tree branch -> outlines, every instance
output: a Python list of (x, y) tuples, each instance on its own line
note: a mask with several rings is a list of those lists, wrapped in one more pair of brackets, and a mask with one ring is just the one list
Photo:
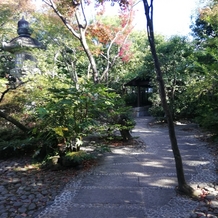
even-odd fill
[(76, 38), (80, 39), (80, 34), (77, 33), (67, 21), (67, 18), (64, 17), (57, 8), (57, 7), (53, 1), (54, 0), (43, 0), (44, 3), (51, 7), (58, 16), (62, 21), (64, 24)]
[[(74, 13), (77, 23), (77, 25), (79, 29), (79, 33), (77, 33), (69, 23), (68, 23), (66, 18), (62, 15), (53, 1), (54, 0), (43, 0), (43, 2), (44, 2), (53, 9), (53, 10), (62, 21), (64, 24), (70, 31), (80, 42), (88, 58), (91, 65), (93, 77), (94, 84), (99, 82), (97, 66), (96, 67), (96, 62), (90, 50), (86, 40), (86, 35), (85, 35), (87, 27), (87, 23), (84, 11), (83, 4), (81, 3), (76, 5)], [(77, 9), (78, 9), (79, 5), (80, 5), (85, 21), (85, 26), (82, 25), (80, 21), (79, 16)]]
[(82, 12), (84, 19), (85, 23), (83, 28), (86, 30), (88, 26), (88, 24), (85, 14), (83, 3), (83, 1), (81, 1), (81, 6)]
[(8, 88), (4, 91), (3, 91), (1, 96), (0, 99), (0, 103), (1, 103), (6, 93), (7, 93), (11, 90), (13, 90), (28, 82), (29, 80), (28, 81), (19, 83), (17, 86), (18, 87), (12, 88)]
[(0, 100), (1, 103), (3, 99), (5, 94), (11, 90), (13, 89), (11, 88), (6, 89), (3, 93), (2, 91), (2, 94)]
[[(122, 29), (123, 30), (121, 30), (115, 34), (115, 36), (112, 41), (111, 41), (109, 46), (107, 50), (107, 56), (105, 58), (107, 61), (107, 65), (104, 71), (101, 76), (100, 81), (102, 81), (105, 76), (108, 72), (111, 66), (112, 67), (115, 63), (115, 62), (119, 55), (119, 53), (126, 41), (129, 36), (129, 34), (127, 34), (127, 35), (124, 39), (121, 45), (121, 46), (118, 47), (118, 49), (117, 56), (116, 54), (112, 60), (110, 60), (110, 51), (112, 46), (120, 34), (124, 32), (128, 27), (130, 23), (131, 13), (129, 13), (128, 20), (125, 25)], [(130, 10), (132, 10), (133, 7), (132, 6)]]
[(28, 132), (30, 130), (18, 121), (5, 113), (0, 110), (0, 117), (4, 118), (5, 119), (10, 122), (16, 126), (21, 130), (24, 132)]

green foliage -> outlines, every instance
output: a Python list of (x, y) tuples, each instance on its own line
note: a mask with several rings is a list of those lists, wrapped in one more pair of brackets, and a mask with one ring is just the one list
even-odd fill
[(194, 63), (193, 62), (194, 75), (191, 81), (187, 90), (187, 94), (189, 97), (192, 108), (195, 108), (195, 120), (204, 128), (212, 132), (217, 135), (218, 131), (217, 109), (218, 107), (217, 103), (218, 97), (218, 70), (218, 54), (217, 50), (218, 46), (217, 33), (218, 27), (217, 23), (218, 13), (218, 8), (216, 3), (215, 5), (216, 0), (211, 2), (215, 4), (210, 4), (210, 9), (208, 8), (202, 9), (199, 14), (196, 20), (195, 25), (192, 26), (193, 34), (195, 41), (196, 45), (195, 54), (196, 59)]
[(88, 159), (92, 158), (92, 156), (86, 152), (84, 151), (80, 151), (76, 152), (67, 152), (65, 156), (67, 158), (75, 161), (76, 162), (80, 162), (86, 160), (90, 160)]
[(0, 131), (0, 158), (7, 158), (11, 157), (18, 156), (18, 157), (26, 155), (30, 155), (33, 153), (37, 146), (36, 140), (33, 138), (31, 138), (24, 134), (22, 132), (15, 129), (9, 128), (11, 129), (1, 128)]
[[(196, 117), (196, 121), (204, 128), (208, 130), (217, 135), (218, 135), (218, 111), (217, 104), (211, 105), (213, 104), (211, 104), (206, 105), (208, 106), (204, 105), (204, 107), (199, 107), (198, 110), (198, 116)], [(205, 104), (205, 102), (203, 103)]]
[(155, 105), (157, 106), (153, 105), (150, 109), (149, 107), (149, 114), (150, 114), (156, 118), (158, 120), (165, 120), (164, 117), (165, 114), (164, 113), (163, 109), (161, 105)]
[[(71, 149), (75, 147), (79, 148), (82, 144), (82, 137), (93, 132), (104, 133), (108, 133), (114, 130), (125, 128), (125, 125), (119, 123), (119, 116), (128, 110), (125, 106), (123, 100), (115, 93), (120, 93), (120, 84), (123, 84), (123, 76), (128, 70), (124, 69), (120, 60), (117, 69), (113, 68), (113, 73), (110, 78), (111, 83), (108, 82), (108, 87), (113, 87), (118, 90), (115, 91), (102, 85), (95, 85), (89, 82), (89, 72), (88, 68), (89, 62), (80, 45), (78, 40), (74, 39), (71, 34), (62, 24), (57, 18), (49, 15), (36, 15), (31, 24), (35, 31), (32, 36), (45, 44), (47, 50), (37, 50), (31, 51), (37, 60), (37, 65), (40, 70), (41, 75), (34, 73), (30, 69), (22, 79), (26, 83), (24, 88), (24, 86), (6, 94), (4, 100), (0, 107), (9, 115), (17, 119), (32, 130), (31, 132), (38, 142), (38, 149), (35, 150), (35, 156), (41, 155), (45, 157), (48, 153), (55, 154), (58, 148), (57, 144), (65, 143)], [(103, 69), (106, 65), (99, 58), (98, 67)], [(117, 45), (110, 50), (117, 53)], [(4, 79), (2, 86), (6, 84)], [(116, 75), (116, 80), (112, 77)], [(4, 92), (4, 87), (0, 90)], [(6, 71), (1, 67), (2, 71)]]
[(73, 167), (80, 165), (85, 161), (94, 159), (94, 156), (84, 151), (79, 151), (75, 152), (67, 152), (65, 156), (63, 157), (61, 161), (62, 161), (62, 165), (66, 167), (70, 167), (75, 166)]
[(34, 149), (33, 145), (30, 139), (29, 138), (27, 139), (14, 139), (9, 141), (5, 141), (1, 140), (0, 143), (0, 158), (5, 158), (17, 156), (21, 156), (28, 155), (33, 153)]
[[(8, 3), (5, 2), (0, 4), (0, 9), (1, 13), (0, 18), (0, 36), (1, 40), (0, 53), (0, 78), (3, 77), (10, 72), (10, 71), (14, 66), (14, 59), (13, 61), (14, 55), (9, 53), (9, 52), (4, 51), (2, 47), (2, 42), (7, 42), (11, 40), (12, 38), (16, 36), (16, 25), (13, 20), (17, 18), (17, 13), (14, 13), (13, 8), (14, 10), (13, 6), (10, 5), (10, 2)], [(1, 86), (0, 89), (1, 91)]]
[[(177, 36), (175, 36), (167, 40), (159, 39), (157, 45), (157, 50), (163, 74), (164, 84), (165, 82), (167, 102), (175, 120), (182, 117), (180, 116), (186, 116), (184, 111), (187, 111), (182, 109), (187, 105), (188, 99), (184, 98), (189, 96), (185, 94), (187, 86), (190, 82), (192, 75), (193, 56), (194, 47), (186, 38)], [(152, 102), (152, 107), (150, 108), (150, 112), (153, 116), (158, 117), (162, 119), (164, 117), (164, 113), (161, 104), (161, 100), (159, 94), (158, 82), (157, 82), (155, 74), (152, 74), (154, 68), (152, 59), (150, 54), (146, 56), (147, 64), (145, 74), (149, 75), (150, 75), (153, 88), (153, 93), (149, 100)]]
[(41, 135), (44, 133), (48, 134), (48, 139), (56, 138), (59, 143), (63, 143), (67, 146), (67, 150), (79, 150), (79, 148), (82, 144), (82, 138), (87, 135), (96, 132), (100, 134), (104, 134), (108, 132), (113, 131), (116, 129), (124, 129), (126, 128), (131, 129), (135, 124), (127, 122), (124, 124), (120, 122), (120, 116), (123, 114), (128, 112), (128, 108), (125, 107), (121, 98), (113, 91), (100, 84), (96, 85), (91, 82), (81, 80), (78, 88), (75, 87), (73, 83), (66, 79), (64, 85), (55, 79), (54, 80), (53, 87), (48, 89), (49, 94), (43, 98), (43, 105), (41, 104), (36, 110), (37, 122), (41, 125), (39, 125), (33, 129), (34, 132)]
[(96, 150), (99, 154), (99, 151), (101, 153), (110, 152), (111, 150), (109, 146), (105, 144), (100, 143), (96, 143), (95, 146), (95, 152)]

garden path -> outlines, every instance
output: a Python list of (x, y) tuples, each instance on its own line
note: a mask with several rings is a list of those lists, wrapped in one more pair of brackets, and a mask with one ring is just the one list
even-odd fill
[(200, 134), (200, 130), (195, 125), (178, 123), (175, 126), (178, 143), (183, 160), (184, 170), (187, 183), (193, 187), (200, 194), (204, 197), (200, 202), (177, 195), (175, 191), (177, 180), (174, 159), (170, 144), (168, 132), (166, 125), (152, 125), (152, 117), (136, 118), (136, 125), (132, 132), (133, 136), (138, 138), (142, 143), (137, 145), (118, 147), (112, 147), (111, 152), (104, 155), (98, 166), (87, 173), (78, 176), (68, 183), (61, 194), (57, 196), (53, 204), (40, 213), (39, 218), (57, 218), (120, 218), (160, 218), (164, 217), (171, 218), (178, 218), (199, 217), (199, 215), (206, 217), (218, 217), (218, 204), (217, 200), (218, 194), (217, 178), (216, 169), (213, 157), (206, 146), (205, 142), (199, 140), (196, 136)]

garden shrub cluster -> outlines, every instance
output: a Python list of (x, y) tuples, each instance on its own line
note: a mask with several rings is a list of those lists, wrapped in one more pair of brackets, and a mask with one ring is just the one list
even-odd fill
[[(63, 85), (55, 79), (53, 85), (43, 89), (44, 95), (39, 98), (34, 98), (38, 89), (34, 84), (32, 87), (32, 92), (28, 91), (28, 97), (23, 98), (23, 104), (31, 107), (24, 107), (23, 111), (18, 110), (14, 110), (14, 115), (23, 117), (25, 113), (24, 123), (28, 126), (29, 131), (25, 133), (20, 131), (12, 134), (11, 128), (3, 128), (0, 134), (6, 136), (1, 138), (0, 142), (1, 158), (6, 157), (24, 155), (31, 155), (36, 159), (41, 161), (46, 159), (50, 156), (54, 156), (59, 155), (62, 163), (69, 159), (66, 155), (70, 152), (78, 152), (83, 144), (83, 138), (91, 134), (95, 134), (106, 137), (113, 136), (115, 131), (120, 131), (125, 141), (131, 138), (129, 131), (133, 128), (135, 124), (131, 116), (131, 109), (125, 106), (125, 103), (120, 96), (114, 90), (107, 88), (103, 85), (85, 81), (81, 83), (78, 89), (67, 78)], [(11, 101), (11, 108), (14, 105)], [(30, 103), (34, 100), (34, 104)], [(79, 159), (84, 159), (80, 157)]]

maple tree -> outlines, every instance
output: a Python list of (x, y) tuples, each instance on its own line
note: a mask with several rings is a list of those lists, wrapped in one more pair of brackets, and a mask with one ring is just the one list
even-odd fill
[[(25, 132), (39, 134), (43, 138), (42, 134), (47, 131), (55, 138), (63, 130), (69, 129), (73, 131), (67, 131), (67, 143), (69, 143), (72, 137), (78, 139), (79, 135), (84, 134), (84, 127), (90, 128), (91, 123), (90, 119), (99, 119), (99, 112), (95, 117), (96, 109), (91, 104), (96, 105), (96, 101), (99, 100), (98, 108), (105, 118), (104, 122), (120, 116), (115, 113), (128, 113), (121, 99), (112, 101), (117, 96), (114, 92), (110, 93), (105, 87), (97, 83), (107, 80), (109, 70), (115, 63), (118, 58), (120, 62), (122, 58), (127, 60), (128, 54), (122, 51), (124, 45), (128, 38), (129, 33), (131, 30), (131, 19), (128, 11), (122, 11), (121, 15), (116, 18), (117, 23), (108, 23), (108, 18), (101, 19), (100, 15), (95, 21), (91, 21), (91, 27), (87, 26), (78, 26), (77, 19), (81, 14), (74, 18), (74, 10), (62, 7), (58, 4), (59, 9), (67, 18), (76, 34), (72, 38), (71, 31), (62, 25), (60, 17), (56, 14), (52, 14), (47, 9), (46, 14), (39, 16), (35, 15), (31, 21), (31, 25), (36, 31), (34, 37), (43, 39), (47, 46), (42, 55), (39, 51), (32, 51), (35, 58), (35, 53), (40, 54), (36, 58), (42, 75), (28, 75), (28, 84), (23, 88), (10, 93), (12, 97), (17, 92), (19, 96), (26, 91), (29, 93), (22, 98), (23, 111), (16, 110), (16, 116), (19, 112), (25, 119), (20, 119), (24, 125), (20, 123), (16, 123), (8, 116), (3, 116), (6, 114), (0, 114), (1, 117), (9, 121)], [(81, 67), (82, 64), (87, 66), (87, 58), (93, 60), (97, 67), (99, 78), (94, 74), (92, 62), (91, 67), (95, 83), (93, 91), (89, 89), (93, 84), (86, 80), (84, 67)], [(45, 122), (45, 126), (41, 125), (40, 121), (35, 122), (35, 116), (39, 117), (43, 115), (46, 107), (49, 111), (48, 116), (59, 122)], [(69, 90), (75, 90), (70, 94), (72, 101), (60, 101), (61, 106), (56, 103), (50, 104), (52, 102), (51, 93), (55, 96), (59, 93), (63, 93), (63, 99), (68, 98)], [(120, 125), (116, 119), (109, 125), (118, 128), (123, 131), (121, 124)], [(10, 102), (8, 97), (1, 106), (3, 107), (6, 102), (11, 103), (13, 108), (15, 102)], [(78, 106), (75, 102), (80, 102), (82, 103), (73, 111), (71, 106)], [(79, 64), (79, 71), (80, 79), (76, 78), (77, 74), (74, 70), (78, 69)], [(103, 112), (112, 108), (116, 108), (113, 113)], [(105, 88), (105, 98), (100, 98), (100, 93), (102, 93)], [(34, 100), (34, 109), (27, 110)], [(66, 113), (66, 102), (69, 107), (69, 113)], [(38, 111), (37, 115), (32, 116), (33, 110)], [(91, 98), (98, 92), (98, 99)], [(75, 112), (80, 112), (81, 116), (75, 116)], [(58, 114), (62, 112), (60, 121), (58, 119)], [(80, 94), (84, 91), (88, 91), (87, 95)], [(43, 26), (46, 28), (39, 28), (38, 24)], [(14, 36), (17, 28), (14, 26)], [(91, 56), (85, 56), (83, 51)], [(13, 114), (8, 109), (7, 114)], [(39, 24), (40, 22), (39, 17), (40, 17), (43, 24)], [(42, 108), (35, 108), (39, 104)], [(122, 102), (122, 106), (116, 107)], [(69, 132), (75, 134), (69, 136)], [(9, 35), (8, 39), (14, 38)], [(51, 17), (52, 22), (48, 22)], [(95, 91), (97, 87), (100, 91)], [(85, 119), (80, 119), (83, 115)], [(112, 99), (107, 100), (108, 96)], [(75, 86), (78, 81), (79, 85)], [(49, 95), (48, 99), (44, 98)], [(81, 55), (83, 59), (80, 61)], [(80, 109), (84, 106), (84, 110)], [(76, 120), (73, 123), (72, 119)], [(100, 127), (102, 132), (102, 125)], [(85, 23), (81, 22), (81, 25)]]
[[(144, 9), (147, 22), (147, 35), (151, 53), (153, 58), (154, 65), (159, 86), (159, 90), (160, 94), (161, 102), (167, 121), (169, 132), (169, 136), (171, 143), (171, 145), (174, 156), (176, 166), (178, 185), (178, 191), (184, 194), (191, 196), (193, 196), (193, 190), (186, 182), (184, 174), (182, 159), (179, 148), (178, 147), (173, 120), (172, 113), (167, 102), (166, 94), (166, 90), (163, 78), (163, 75), (159, 58), (157, 54), (156, 47), (154, 32), (153, 23), (153, 0), (147, 1), (149, 0), (143, 0)], [(128, 6), (130, 2), (127, 0), (120, 0), (122, 1), (117, 0), (113, 0), (112, 3), (117, 2), (121, 5), (119, 6), (123, 8), (129, 7)], [(106, 1), (101, 1), (102, 3)]]
[[(87, 19), (86, 10), (86, 6), (90, 4), (90, 2), (80, 1), (73, 1), (63, 0), (59, 1), (47, 0), (43, 0), (55, 13), (62, 21), (75, 38), (79, 41), (83, 49), (89, 60), (92, 73), (93, 80), (95, 83), (99, 83), (103, 81), (107, 81), (109, 71), (115, 64), (117, 59), (120, 57), (125, 61), (128, 61), (128, 55), (126, 51), (129, 45), (128, 38), (129, 34), (132, 29), (132, 19), (134, 14), (132, 6), (126, 7), (125, 10), (120, 10), (120, 13), (118, 19), (119, 22), (115, 25), (105, 24), (103, 20), (96, 18), (97, 21), (89, 23)], [(116, 45), (117, 51), (115, 55), (111, 55), (112, 46)], [(98, 16), (104, 14), (104, 7), (99, 9)], [(99, 66), (97, 61), (101, 55), (101, 62), (104, 61), (104, 64)]]

